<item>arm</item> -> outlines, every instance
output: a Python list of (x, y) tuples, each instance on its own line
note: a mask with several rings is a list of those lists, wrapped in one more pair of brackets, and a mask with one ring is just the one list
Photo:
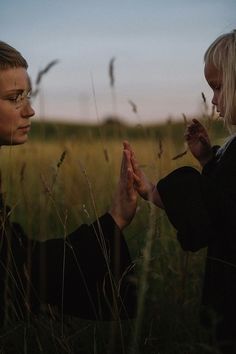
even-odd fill
[[(140, 170), (135, 160), (135, 156), (131, 157), (138, 193), (145, 199), (153, 201), (157, 205), (164, 208), (170, 221), (177, 230), (177, 236), (182, 246), (186, 250), (195, 251), (203, 247), (207, 246), (212, 239), (220, 237), (225, 234), (231, 239), (233, 246), (234, 244), (232, 230), (236, 230), (236, 223), (234, 214), (236, 209), (236, 190), (235, 186), (236, 174), (236, 141), (231, 144), (220, 163), (214, 158), (212, 147), (208, 156), (210, 160), (204, 164), (202, 175), (196, 170), (190, 167), (184, 167), (176, 170), (158, 182), (156, 188), (149, 182)], [(155, 197), (153, 191), (157, 192)]]
[(196, 251), (199, 249), (208, 245), (209, 240), (214, 232), (212, 222), (203, 197), (202, 178), (201, 174), (196, 170), (190, 167), (183, 167), (177, 169), (159, 181), (157, 187), (163, 201), (168, 218), (177, 231), (177, 237), (183, 249), (186, 250)]
[(147, 180), (146, 176), (140, 168), (138, 164), (133, 151), (129, 144), (126, 143), (131, 152), (131, 159), (134, 173), (135, 187), (140, 195), (143, 198), (152, 202), (157, 206), (165, 210), (170, 221), (177, 230), (177, 236), (183, 248), (182, 249), (195, 251), (202, 247), (206, 246), (212, 230), (207, 211), (201, 196), (201, 176), (199, 172), (192, 168), (188, 167), (181, 168), (176, 170), (161, 180), (155, 185)]
[(194, 251), (213, 243), (221, 241), (229, 245), (229, 249), (235, 250), (235, 237), (236, 221), (235, 217), (236, 203), (236, 190), (235, 186), (236, 174), (236, 162), (235, 158), (236, 152), (236, 139), (230, 145), (225, 153), (220, 160), (213, 159), (206, 164), (203, 169), (202, 174), (190, 167), (184, 167), (176, 170), (161, 180), (157, 186), (165, 207), (166, 212), (170, 220), (178, 232), (178, 238), (184, 249)]
[(63, 308), (65, 313), (91, 319), (113, 319), (134, 317), (136, 308), (136, 300), (135, 287), (132, 281), (133, 273), (133, 267), (126, 242), (123, 237), (121, 230), (130, 223), (135, 213), (137, 201), (137, 193), (133, 187), (132, 175), (130, 171), (129, 152), (124, 152), (119, 183), (110, 212), (101, 217), (91, 225), (83, 225), (67, 237), (65, 241), (61, 239), (47, 241), (43, 243), (37, 242), (34, 249), (32, 275), (33, 286), (43, 302), (53, 304)]
[(112, 218), (109, 214), (106, 214), (90, 225), (82, 225), (66, 238), (66, 242), (62, 239), (56, 239), (35, 243), (32, 255), (32, 260), (31, 279), (34, 291), (40, 302), (55, 305), (62, 309), (64, 313), (89, 319), (114, 319), (119, 317), (124, 318), (133, 317), (135, 314), (135, 305), (136, 301), (135, 288), (132, 282), (133, 272), (133, 267), (127, 245), (119, 229)]
[(161, 180), (155, 185), (148, 180), (138, 164), (131, 146), (126, 141), (126, 148), (131, 151), (131, 159), (133, 170), (135, 186), (138, 192), (144, 199), (152, 202), (165, 210), (170, 221), (177, 231), (177, 236), (183, 248), (182, 249), (195, 251), (207, 245), (212, 233), (212, 229), (209, 216), (202, 196), (201, 175), (198, 171), (190, 167), (184, 167), (176, 170)]

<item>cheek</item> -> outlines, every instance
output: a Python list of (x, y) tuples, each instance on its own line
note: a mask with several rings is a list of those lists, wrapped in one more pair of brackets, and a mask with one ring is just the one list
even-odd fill
[(6, 131), (13, 130), (18, 127), (19, 118), (18, 114), (16, 111), (8, 112), (1, 110), (0, 111), (0, 127), (1, 131)]
[(218, 103), (219, 101), (219, 105), (222, 109), (224, 105), (224, 103), (223, 96), (221, 92), (219, 95), (219, 99)]
[(213, 99), (213, 103), (217, 105), (217, 106), (221, 106), (222, 104), (223, 99), (222, 101), (222, 95), (220, 91), (216, 91), (218, 92), (214, 92)]

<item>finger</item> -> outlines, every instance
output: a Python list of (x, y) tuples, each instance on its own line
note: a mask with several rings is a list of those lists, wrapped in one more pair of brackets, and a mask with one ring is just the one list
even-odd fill
[(188, 134), (188, 135), (192, 135), (196, 133), (196, 127), (192, 125), (190, 127), (189, 125), (187, 129), (186, 130), (185, 135)]
[(140, 187), (141, 185), (141, 180), (138, 175), (133, 172), (133, 178), (134, 184), (137, 186), (135, 187)]
[(184, 137), (186, 141), (192, 140), (190, 139), (193, 137), (189, 134), (185, 134)]
[(185, 132), (184, 137), (186, 138), (193, 139), (197, 137), (199, 133), (199, 131), (198, 131), (194, 128), (191, 129)]
[(135, 156), (135, 155), (134, 151), (132, 147), (128, 141), (124, 141), (123, 143), (124, 149), (126, 149), (130, 151), (131, 155), (131, 157), (134, 156)]
[(127, 167), (127, 163), (129, 162), (127, 162), (130, 158), (130, 154), (128, 150), (123, 150), (122, 163), (121, 161), (120, 175), (121, 177), (125, 175), (126, 173)]
[(121, 176), (124, 170), (125, 158), (125, 153), (123, 149), (122, 155), (122, 159), (120, 169), (120, 176)]
[(132, 148), (130, 144), (126, 139), (123, 143), (124, 150), (125, 149), (131, 151), (132, 151)]
[(203, 124), (201, 124), (199, 120), (195, 119), (193, 119), (193, 122), (198, 129), (198, 130), (205, 131), (205, 126), (204, 128)]
[(131, 162), (133, 169), (136, 174), (141, 173), (141, 170), (140, 170), (138, 162), (134, 155), (132, 155), (131, 158)]
[(130, 156), (130, 151), (126, 150), (124, 150), (123, 153), (123, 161), (121, 170), (121, 174), (120, 175), (122, 180), (126, 182), (124, 183), (127, 183), (128, 169), (130, 169), (133, 173), (132, 163), (131, 165)]
[(197, 124), (193, 123), (191, 124), (187, 127), (187, 131), (192, 132), (197, 132), (198, 131), (200, 126)]
[(204, 136), (200, 135), (199, 137), (199, 141), (205, 146), (208, 146), (209, 144), (207, 140)]
[(133, 191), (133, 182), (134, 184), (133, 172), (129, 167), (127, 170), (127, 189), (129, 193), (132, 189)]
[(194, 118), (193, 120), (192, 118), (192, 121), (194, 124), (202, 126), (202, 125), (198, 119)]
[(125, 185), (124, 183), (124, 187), (126, 191), (126, 195), (131, 198), (132, 197), (133, 197), (135, 192), (135, 194), (137, 193), (135, 189), (134, 188), (134, 182), (133, 171), (130, 169), (128, 169), (127, 172), (127, 179)]
[(131, 154), (129, 150), (124, 150), (124, 165), (126, 169), (129, 168), (133, 169), (132, 168), (131, 159)]
[(184, 137), (188, 135), (192, 135), (193, 133), (191, 128), (190, 128), (186, 129), (186, 131), (184, 133)]

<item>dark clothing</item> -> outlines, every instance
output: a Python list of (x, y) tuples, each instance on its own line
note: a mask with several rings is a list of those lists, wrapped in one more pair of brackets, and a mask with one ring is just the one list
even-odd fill
[(8, 217), (8, 209), (4, 210), (3, 204), (1, 210), (0, 249), (0, 321), (5, 323), (12, 319), (24, 319), (32, 313), (38, 313), (42, 304), (56, 305), (63, 313), (88, 319), (109, 320), (120, 318), (127, 319), (134, 316), (136, 303), (135, 290), (132, 280), (133, 268), (128, 249), (124, 239), (119, 229), (110, 215), (106, 214), (91, 225), (82, 225), (65, 239), (54, 239), (43, 242), (29, 240), (24, 234), (19, 224), (10, 223)]
[(219, 340), (236, 341), (236, 139), (235, 137), (225, 149), (216, 148), (214, 158), (205, 165), (201, 174), (196, 170), (190, 167), (179, 168), (160, 181), (156, 186), (159, 192), (169, 219), (177, 231), (177, 237), (184, 250), (196, 251), (204, 247), (208, 247), (203, 288), (202, 305), (210, 312), (215, 314), (215, 319), (218, 324), (216, 328), (216, 335)]

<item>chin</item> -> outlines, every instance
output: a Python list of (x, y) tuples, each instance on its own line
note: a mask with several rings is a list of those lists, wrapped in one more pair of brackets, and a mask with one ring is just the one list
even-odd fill
[(13, 142), (12, 145), (21, 145), (27, 142), (28, 139), (24, 139), (24, 140)]
[(19, 139), (13, 139), (12, 141), (8, 141), (1, 144), (1, 145), (10, 146), (22, 145), (23, 144), (26, 142), (27, 142), (28, 138), (27, 136), (26, 138), (22, 139), (23, 138)]
[(16, 137), (12, 139), (12, 145), (20, 145), (25, 143), (26, 141), (27, 143), (28, 138), (28, 134), (24, 134), (20, 136), (16, 136)]

